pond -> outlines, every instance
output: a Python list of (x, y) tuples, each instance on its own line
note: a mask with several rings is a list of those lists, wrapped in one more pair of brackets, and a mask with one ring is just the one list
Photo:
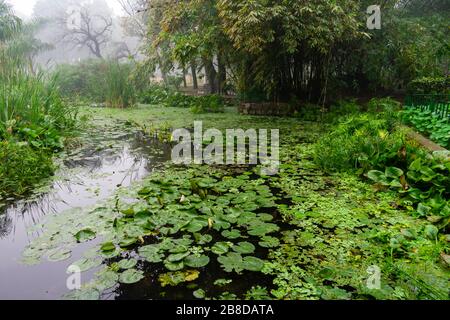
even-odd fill
[[(124, 131), (125, 124), (119, 123), (115, 125), (107, 125), (100, 128), (91, 128), (81, 135), (82, 146), (58, 159), (61, 165), (50, 185), (40, 193), (27, 199), (14, 202), (3, 209), (0, 218), (0, 299), (60, 299), (66, 291), (67, 262), (45, 262), (31, 266), (21, 263), (22, 252), (32, 240), (39, 236), (39, 226), (49, 216), (58, 214), (70, 210), (78, 210), (89, 207), (112, 196), (118, 187), (127, 187), (147, 176), (169, 158), (170, 149), (156, 140), (147, 138), (140, 132), (130, 127)], [(94, 241), (73, 248), (72, 256), (77, 257), (94, 245)], [(86, 273), (86, 277), (92, 276)]]

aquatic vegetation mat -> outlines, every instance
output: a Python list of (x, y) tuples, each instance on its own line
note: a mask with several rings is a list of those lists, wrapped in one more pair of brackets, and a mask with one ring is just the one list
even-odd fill
[[(44, 259), (67, 262), (68, 271), (78, 270), (83, 272), (83, 287), (65, 295), (69, 299), (325, 299), (448, 299), (448, 237), (438, 233), (427, 220), (414, 218), (414, 209), (406, 204), (392, 191), (379, 193), (369, 184), (350, 174), (325, 174), (313, 161), (313, 143), (323, 132), (323, 128), (314, 123), (300, 123), (295, 120), (280, 120), (275, 124), (262, 119), (260, 125), (269, 127), (281, 124), (282, 131), (291, 133), (282, 135), (280, 173), (274, 177), (260, 176), (256, 167), (167, 166), (132, 188), (120, 188), (112, 199), (88, 209), (76, 209), (52, 216), (41, 226), (41, 235), (24, 251), (24, 263), (35, 264)], [(72, 257), (73, 249), (82, 244), (91, 246), (82, 257)], [(247, 127), (241, 117), (235, 115), (235, 126)], [(379, 287), (369, 285), (374, 275), (379, 277)]]

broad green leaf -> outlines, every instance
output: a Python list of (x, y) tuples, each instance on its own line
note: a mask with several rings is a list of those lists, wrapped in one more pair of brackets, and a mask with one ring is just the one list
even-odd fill
[(83, 229), (75, 234), (75, 238), (76, 238), (78, 242), (85, 242), (94, 239), (96, 236), (96, 234), (93, 230), (89, 229)]
[(140, 281), (144, 278), (144, 274), (143, 271), (139, 271), (135, 269), (128, 269), (119, 275), (119, 282), (125, 284), (132, 284), (136, 283)]

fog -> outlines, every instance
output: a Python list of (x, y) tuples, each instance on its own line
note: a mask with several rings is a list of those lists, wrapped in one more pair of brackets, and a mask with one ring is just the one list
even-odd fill
[(16, 13), (20, 17), (28, 24), (33, 25), (32, 30), (34, 37), (41, 43), (39, 52), (34, 58), (34, 63), (44, 68), (51, 68), (58, 64), (65, 63), (75, 63), (87, 59), (97, 58), (114, 59), (119, 59), (139, 58), (139, 45), (141, 38), (129, 30), (125, 30), (126, 15), (119, 0), (8, 0)]

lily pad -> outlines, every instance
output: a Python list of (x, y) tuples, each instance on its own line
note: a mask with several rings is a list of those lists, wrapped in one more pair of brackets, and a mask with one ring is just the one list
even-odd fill
[(226, 255), (223, 255), (218, 257), (218, 261), (226, 272), (231, 272), (235, 271), (235, 272), (239, 273), (244, 270), (242, 262), (243, 262), (242, 257), (240, 254), (231, 252)]
[(252, 243), (246, 242), (241, 242), (234, 246), (233, 245), (233, 250), (238, 253), (243, 254), (250, 254), (254, 252), (256, 248), (255, 247)]
[(194, 236), (198, 244), (203, 245), (204, 245), (211, 242), (213, 239), (213, 237), (212, 236), (208, 234), (204, 235), (198, 234), (194, 234)]
[(182, 260), (188, 256), (189, 256), (190, 253), (188, 252), (184, 252), (182, 253), (178, 253), (169, 255), (167, 259), (167, 261), (172, 262), (178, 262)]
[(139, 271), (135, 269), (129, 269), (120, 274), (119, 278), (119, 282), (125, 284), (132, 284), (136, 283), (140, 281), (144, 278), (144, 274), (143, 271)]
[(229, 250), (230, 247), (228, 243), (226, 242), (218, 242), (214, 244), (214, 245), (211, 249), (212, 252), (218, 255), (226, 254)]
[(250, 257), (245, 257), (243, 260), (243, 268), (249, 271), (251, 271), (258, 272), (262, 270), (264, 266), (264, 261), (256, 257), (248, 256)]
[(164, 263), (164, 266), (170, 271), (178, 271), (183, 269), (184, 267), (184, 265), (183, 261), (173, 262), (167, 261), (167, 259)]
[(279, 246), (280, 244), (280, 242), (278, 238), (267, 236), (263, 236), (265, 237), (262, 237), (260, 242), (259, 243), (260, 246), (266, 248), (274, 248)]
[(100, 249), (101, 249), (102, 252), (108, 252), (113, 251), (117, 248), (116, 247), (112, 242), (107, 242), (102, 244)]
[(80, 272), (84, 272), (97, 267), (101, 265), (102, 264), (102, 260), (100, 259), (89, 259), (83, 258), (85, 259), (81, 259), (73, 263), (68, 269), (73, 270), (77, 269), (77, 267)]
[(58, 250), (51, 252), (47, 257), (50, 262), (57, 262), (64, 261), (70, 258), (72, 254), (71, 250), (65, 249), (58, 249)]
[(89, 229), (84, 229), (78, 232), (74, 235), (77, 241), (81, 243), (84, 242), (94, 239), (96, 237), (96, 233), (93, 230)]
[(100, 298), (100, 293), (97, 289), (91, 288), (82, 288), (84, 289), (76, 290), (72, 291), (65, 295), (64, 294), (64, 299), (69, 300), (91, 301), (99, 300)]
[(193, 296), (198, 299), (204, 299), (206, 296), (206, 294), (204, 290), (203, 289), (199, 289), (193, 292)]
[(231, 230), (226, 230), (222, 232), (222, 236), (223, 236), (229, 239), (236, 239), (242, 236), (239, 230), (233, 229)]
[(107, 269), (101, 271), (96, 274), (96, 281), (95, 279), (96, 287), (101, 291), (103, 291), (111, 288), (115, 286), (119, 280), (119, 275), (115, 272), (111, 270)]
[(165, 254), (160, 253), (159, 249), (157, 246), (153, 245), (150, 245), (139, 248), (139, 255), (142, 257), (147, 261), (151, 263), (159, 263), (163, 261), (164, 255)]
[(160, 275), (158, 279), (162, 287), (171, 286), (176, 286), (182, 283), (195, 281), (199, 277), (200, 273), (199, 271), (195, 270), (186, 270), (188, 271), (180, 272), (171, 272)]
[(210, 259), (208, 256), (204, 255), (190, 255), (184, 259), (184, 264), (187, 266), (194, 268), (200, 268), (205, 266), (209, 264), (210, 260)]
[(135, 267), (136, 266), (138, 261), (136, 259), (132, 259), (126, 260), (128, 259), (123, 259), (118, 263), (118, 267), (123, 270), (131, 269)]
[(248, 234), (254, 236), (264, 236), (268, 234), (279, 230), (279, 228), (276, 224), (270, 223), (256, 223), (251, 225), (248, 231)]

